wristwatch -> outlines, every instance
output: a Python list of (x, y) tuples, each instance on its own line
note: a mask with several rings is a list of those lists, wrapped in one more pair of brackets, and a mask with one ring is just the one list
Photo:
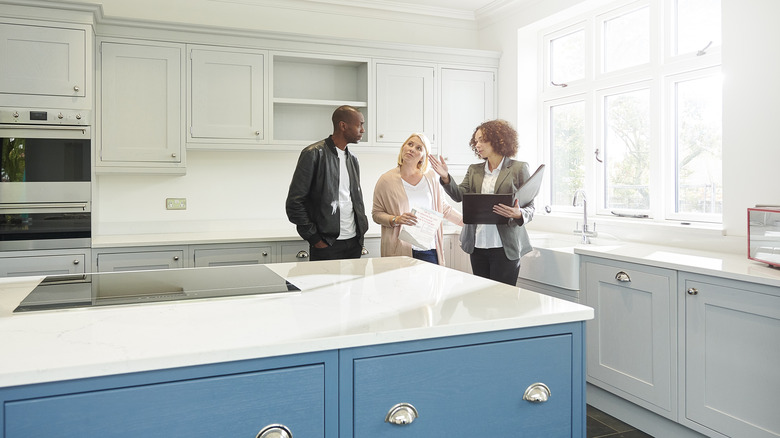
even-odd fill
[(392, 220), (391, 218), (391, 223), (393, 226), (394, 228), (397, 224), (396, 223), (397, 216), (393, 216)]

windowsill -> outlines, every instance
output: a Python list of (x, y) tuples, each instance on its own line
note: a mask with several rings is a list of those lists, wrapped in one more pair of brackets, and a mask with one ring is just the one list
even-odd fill
[[(599, 239), (608, 239), (620, 241), (650, 244), (659, 244), (668, 246), (692, 249), (731, 253), (744, 253), (746, 246), (746, 238), (741, 236), (726, 236), (723, 224), (702, 223), (692, 222), (685, 224), (679, 221), (655, 221), (651, 219), (607, 217), (601, 216), (589, 217), (589, 229), (597, 231)], [(574, 234), (577, 226), (582, 227), (582, 214), (555, 213), (549, 214), (541, 213), (537, 210), (532, 221), (528, 225), (529, 230), (566, 234)]]

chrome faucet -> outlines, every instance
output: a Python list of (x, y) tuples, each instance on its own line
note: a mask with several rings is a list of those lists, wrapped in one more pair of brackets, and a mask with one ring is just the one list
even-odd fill
[(581, 234), (582, 238), (581, 243), (586, 244), (590, 244), (590, 237), (597, 237), (598, 234), (595, 230), (595, 222), (593, 225), (593, 231), (589, 230), (587, 214), (587, 205), (586, 194), (584, 190), (578, 189), (575, 193), (573, 198), (572, 205), (575, 206), (579, 205), (578, 200), (581, 196), (581, 203), (583, 207), (583, 225), (581, 229), (579, 229), (578, 223), (573, 232), (576, 234)]

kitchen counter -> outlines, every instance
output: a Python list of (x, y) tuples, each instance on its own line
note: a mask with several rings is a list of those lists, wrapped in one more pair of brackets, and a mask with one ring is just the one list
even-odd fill
[(15, 307), (42, 278), (38, 277), (0, 279), (0, 387), (56, 381), (328, 350), (581, 321), (593, 318), (594, 309), (404, 257), (353, 260), (272, 264), (267, 267), (300, 288), (300, 293), (62, 310), (11, 314)]
[(657, 245), (652, 245), (604, 240), (600, 240), (595, 244), (574, 246), (573, 250), (575, 254), (598, 257), (619, 261), (631, 262), (682, 271), (717, 277), (744, 281), (776, 287), (780, 287), (780, 269), (771, 267), (766, 264), (750, 260), (743, 254), (720, 253)]

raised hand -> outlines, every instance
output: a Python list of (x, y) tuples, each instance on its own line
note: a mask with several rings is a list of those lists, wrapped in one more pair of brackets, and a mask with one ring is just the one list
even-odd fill
[(433, 155), (429, 155), (429, 162), (431, 167), (441, 178), (445, 184), (449, 183), (449, 176), (448, 167), (444, 159), (440, 156), (437, 157)]

